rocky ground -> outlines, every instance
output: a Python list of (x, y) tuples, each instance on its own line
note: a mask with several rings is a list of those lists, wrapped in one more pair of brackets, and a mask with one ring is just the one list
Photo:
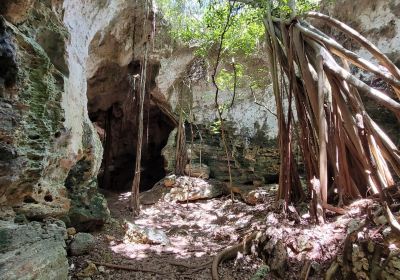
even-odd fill
[(142, 206), (141, 214), (135, 220), (128, 208), (130, 193), (106, 193), (111, 211), (112, 218), (101, 231), (94, 234), (95, 242), (87, 254), (69, 257), (69, 274), (71, 279), (211, 279), (211, 262), (216, 254), (231, 246), (239, 243), (243, 238), (254, 232), (261, 232), (253, 242), (252, 253), (244, 254), (235, 254), (236, 258), (224, 261), (219, 266), (220, 279), (300, 279), (322, 279), (327, 271), (331, 272), (331, 279), (342, 279), (344, 274), (356, 279), (366, 279), (377, 272), (382, 273), (384, 279), (396, 279), (400, 271), (397, 267), (399, 262), (397, 249), (390, 229), (379, 205), (372, 200), (361, 200), (348, 207), (345, 216), (327, 212), (327, 223), (318, 226), (311, 222), (306, 204), (297, 208), (291, 207), (285, 215), (279, 203), (273, 203), (274, 190), (270, 189), (271, 200), (261, 204), (253, 205), (246, 204), (237, 196), (233, 203), (229, 196), (184, 202), (162, 199), (154, 204)]
[[(110, 208), (113, 220), (105, 226), (104, 230), (95, 234), (96, 246), (88, 255), (72, 257), (70, 259), (70, 274), (73, 279), (79, 278), (79, 274), (87, 265), (87, 261), (103, 262), (129, 266), (139, 271), (115, 270), (107, 267), (97, 266), (97, 269), (105, 272), (101, 273), (88, 274), (94, 279), (211, 279), (210, 271), (212, 258), (216, 253), (229, 246), (238, 242), (243, 235), (262, 225), (263, 221), (263, 214), (267, 209), (266, 205), (251, 206), (239, 201), (232, 203), (229, 197), (216, 198), (187, 203), (165, 202), (159, 202), (153, 205), (143, 207), (140, 216), (134, 219), (127, 207), (129, 200), (130, 193), (107, 193)], [(234, 267), (234, 262), (228, 262), (221, 267), (222, 279), (245, 279), (254, 274), (262, 261), (252, 262), (240, 267)], [(146, 229), (153, 229), (153, 239), (147, 239), (130, 232), (127, 223), (132, 223)], [(146, 272), (141, 270), (153, 270), (154, 272)]]

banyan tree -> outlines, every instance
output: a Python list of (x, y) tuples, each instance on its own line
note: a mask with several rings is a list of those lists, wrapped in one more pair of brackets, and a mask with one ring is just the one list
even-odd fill
[[(353, 199), (372, 195), (379, 196), (384, 204), (389, 198), (386, 192), (395, 185), (394, 176), (400, 176), (400, 153), (396, 146), (388, 136), (370, 116), (364, 106), (362, 96), (369, 98), (389, 110), (400, 120), (400, 70), (375, 46), (358, 32), (340, 21), (317, 12), (307, 12), (297, 16), (295, 1), (289, 3), (291, 10), (290, 17), (280, 18), (274, 13), (275, 9), (274, 2), (240, 1), (253, 5), (264, 5), (266, 11), (264, 19), (266, 40), (279, 126), (279, 146), (281, 158), (278, 199), (285, 199), (286, 205), (304, 196), (297, 168), (299, 164), (294, 156), (294, 145), (299, 145), (301, 152), (301, 161), (304, 165), (308, 191), (312, 196), (311, 210), (318, 217), (320, 210), (327, 209), (342, 213), (341, 207)], [(309, 20), (319, 21), (338, 30), (372, 54), (376, 63), (364, 59), (309, 23)], [(355, 73), (354, 68), (367, 72), (383, 80), (389, 86), (389, 90), (385, 92), (374, 88), (362, 81)]]

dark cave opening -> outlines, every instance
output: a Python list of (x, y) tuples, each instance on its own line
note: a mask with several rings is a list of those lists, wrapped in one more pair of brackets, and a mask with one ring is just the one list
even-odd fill
[[(99, 135), (104, 147), (103, 159), (98, 178), (99, 187), (111, 191), (130, 191), (134, 177), (138, 127), (138, 103), (134, 93), (129, 83), (128, 76), (134, 76), (140, 71), (140, 65), (137, 61), (125, 67), (120, 67), (114, 64), (108, 64), (100, 68), (92, 78), (88, 80), (88, 104), (89, 116)], [(168, 140), (170, 132), (174, 129), (174, 125), (152, 100), (150, 92), (156, 86), (155, 79), (160, 65), (156, 64), (149, 67), (146, 96), (144, 103), (144, 116), (143, 121), (144, 127), (142, 149), (140, 192), (145, 191), (153, 187), (155, 183), (165, 176), (164, 159), (161, 152)]]
[(0, 71), (0, 96), (2, 96), (2, 88), (7, 87), (5, 88), (12, 87), (16, 83), (18, 71), (16, 59), (16, 51), (11, 34), (7, 29), (6, 24), (3, 18), (0, 18), (0, 66), (1, 64)]

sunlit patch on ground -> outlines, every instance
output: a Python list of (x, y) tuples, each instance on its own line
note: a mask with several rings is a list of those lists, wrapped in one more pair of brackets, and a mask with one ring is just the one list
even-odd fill
[[(247, 205), (241, 202), (232, 203), (229, 199), (216, 199), (206, 200), (189, 203), (179, 203), (159, 202), (155, 205), (143, 207), (140, 215), (135, 219), (131, 218), (128, 212), (124, 218), (138, 226), (145, 228), (151, 228), (164, 231), (167, 235), (171, 243), (169, 246), (158, 245), (128, 244), (117, 244), (110, 247), (112, 251), (130, 258), (138, 259), (146, 257), (145, 251), (151, 251), (156, 254), (168, 253), (174, 254), (177, 259), (182, 259), (194, 257), (200, 257), (217, 251), (237, 241), (244, 231), (249, 230), (258, 224), (261, 224), (261, 220), (254, 217), (255, 207)], [(109, 199), (110, 204), (129, 202), (129, 193), (118, 194), (118, 200)]]
[[(128, 208), (130, 197), (130, 192), (117, 194), (113, 193), (107, 193), (108, 204), (114, 219), (112, 223), (106, 225), (104, 231), (97, 234), (98, 246), (86, 259), (99, 260), (139, 267), (156, 267), (161, 271), (165, 271), (169, 276), (160, 278), (156, 275), (149, 273), (111, 270), (112, 279), (211, 279), (210, 264), (202, 269), (200, 265), (211, 261), (213, 256), (226, 247), (237, 243), (242, 236), (265, 223), (263, 216), (258, 214), (266, 212), (268, 205), (249, 206), (239, 201), (232, 203), (228, 197), (218, 199), (202, 200), (188, 203), (160, 202), (150, 206), (143, 206), (140, 215), (134, 219)], [(150, 244), (143, 244), (123, 241), (127, 230), (123, 227), (124, 221), (134, 224), (142, 228), (149, 228), (164, 232), (169, 240), (170, 245)], [(222, 273), (228, 277), (222, 279), (245, 279), (245, 275), (252, 275), (245, 269), (241, 272), (229, 270)], [(255, 270), (254, 261), (247, 269)], [(93, 276), (92, 279), (104, 279), (97, 276)], [(234, 265), (232, 260), (228, 265)], [(222, 271), (226, 265), (221, 266)], [(197, 265), (200, 269), (195, 269)]]
[[(134, 219), (129, 209), (130, 192), (118, 194), (114, 193), (106, 193), (113, 219), (102, 231), (96, 234), (98, 245), (89, 256), (74, 258), (77, 272), (85, 264), (85, 260), (91, 260), (126, 265), (140, 269), (156, 269), (162, 276), (152, 272), (114, 270), (109, 268), (108, 273), (93, 276), (92, 279), (211, 279), (211, 272), (209, 263), (217, 253), (232, 245), (237, 244), (246, 234), (259, 230), (269, 238), (266, 247), (271, 246), (274, 255), (279, 253), (276, 248), (276, 242), (283, 242), (282, 252), (287, 256), (288, 271), (282, 271), (288, 279), (296, 279), (297, 274), (302, 270), (306, 260), (311, 264), (311, 270), (316, 276), (322, 268), (326, 269), (339, 252), (343, 251), (343, 243), (348, 233), (360, 225), (366, 214), (362, 210), (367, 205), (371, 206), (372, 202), (367, 200), (358, 201), (349, 207), (346, 215), (340, 216), (330, 215), (326, 224), (316, 225), (312, 223), (308, 211), (298, 214), (296, 219), (291, 218), (279, 210), (279, 204), (275, 205), (263, 204), (251, 206), (239, 201), (232, 202), (228, 197), (185, 203), (166, 202), (162, 201), (150, 206), (143, 206), (140, 215)], [(221, 279), (249, 279), (264, 264), (261, 259), (247, 255), (238, 255), (236, 260), (227, 261), (220, 265)], [(161, 232), (167, 239), (166, 246), (128, 233), (133, 228), (145, 229), (157, 234)]]

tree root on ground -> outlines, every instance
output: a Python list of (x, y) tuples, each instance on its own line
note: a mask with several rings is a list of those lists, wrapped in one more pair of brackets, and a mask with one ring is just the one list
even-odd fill
[(226, 260), (232, 259), (236, 256), (238, 252), (245, 252), (249, 250), (250, 248), (251, 242), (257, 237), (258, 233), (259, 232), (255, 232), (244, 238), (244, 240), (238, 244), (227, 248), (222, 251), (215, 256), (212, 263), (212, 279), (215, 280), (219, 280), (218, 269), (219, 264)]
[(338, 265), (337, 261), (333, 261), (331, 265), (327, 271), (325, 275), (325, 280), (329, 280), (333, 279), (334, 276), (339, 268), (339, 263)]
[(213, 259), (202, 264), (197, 265), (193, 265), (177, 262), (171, 261), (167, 261), (165, 262), (171, 265), (177, 266), (181, 266), (190, 269), (201, 269), (209, 265), (213, 262)]
[(100, 266), (108, 267), (109, 268), (125, 270), (131, 271), (144, 272), (162, 275), (166, 275), (167, 273), (160, 271), (153, 270), (149, 269), (142, 268), (138, 268), (127, 265), (120, 265), (109, 263), (100, 262), (89, 260), (94, 264)]

